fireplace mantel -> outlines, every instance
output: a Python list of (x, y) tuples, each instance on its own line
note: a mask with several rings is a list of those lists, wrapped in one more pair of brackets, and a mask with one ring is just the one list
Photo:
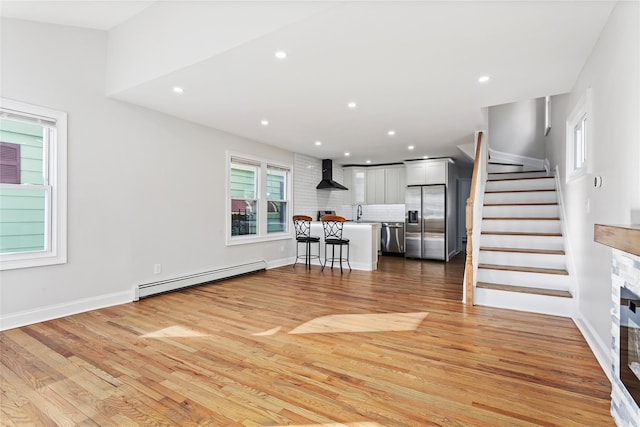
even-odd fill
[(597, 242), (616, 249), (639, 256), (640, 256), (640, 225), (612, 225), (596, 224), (594, 228), (594, 240)]
[[(612, 324), (612, 353), (613, 361), (611, 369), (612, 385), (612, 398), (611, 413), (617, 425), (621, 427), (640, 427), (640, 408), (624, 385), (620, 377), (621, 348), (623, 352), (629, 335), (620, 331), (630, 323), (626, 303), (623, 308), (625, 312), (621, 329), (621, 299), (626, 302), (630, 291), (632, 295), (640, 295), (640, 225), (608, 225), (596, 224), (594, 228), (594, 241), (612, 247), (611, 276), (611, 286), (613, 307), (611, 312)], [(625, 344), (621, 347), (621, 334), (625, 335)], [(626, 381), (629, 376), (624, 376)]]

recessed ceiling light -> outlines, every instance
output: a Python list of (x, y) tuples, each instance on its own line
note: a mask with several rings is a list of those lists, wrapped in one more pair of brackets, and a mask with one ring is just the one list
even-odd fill
[(344, 155), (346, 156), (350, 156), (350, 153), (349, 152), (345, 152)]
[(177, 86), (173, 87), (173, 89), (174, 93), (181, 94), (185, 91), (184, 90), (182, 87), (178, 87)]
[(423, 156), (423, 159), (428, 159), (429, 157), (430, 156), (425, 156), (427, 155)]
[(347, 108), (354, 109), (357, 107), (357, 103), (355, 102), (350, 102), (346, 105), (349, 107)]
[(394, 136), (396, 134), (395, 130), (390, 130), (386, 133), (390, 136)]
[(315, 145), (317, 146), (321, 146), (322, 144), (322, 142), (320, 141), (315, 141)]
[(366, 163), (369, 164), (371, 163), (371, 160), (366, 160)]
[(260, 121), (261, 125), (266, 126), (270, 125), (269, 124), (269, 121), (268, 120), (264, 120), (264, 119)]
[(413, 150), (415, 147), (412, 145), (411, 145), (407, 147), (409, 150)]
[(485, 75), (486, 76), (482, 76), (478, 78), (478, 82), (481, 83), (485, 83), (489, 81), (490, 79), (490, 77)]
[(287, 53), (284, 51), (279, 51), (275, 52), (275, 57), (279, 59), (285, 59), (287, 57)]

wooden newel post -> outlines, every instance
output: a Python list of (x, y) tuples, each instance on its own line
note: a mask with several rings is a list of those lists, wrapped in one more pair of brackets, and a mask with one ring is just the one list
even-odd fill
[(466, 256), (465, 269), (466, 273), (465, 280), (465, 303), (468, 305), (473, 305), (473, 284), (474, 280), (473, 275), (473, 244), (472, 240), (473, 232), (473, 206), (474, 206), (472, 197), (468, 197), (466, 205), (466, 223), (467, 239)]

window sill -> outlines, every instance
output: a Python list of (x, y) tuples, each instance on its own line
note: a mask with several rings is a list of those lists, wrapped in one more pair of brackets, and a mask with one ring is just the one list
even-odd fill
[(254, 236), (240, 237), (238, 236), (227, 239), (226, 246), (231, 246), (256, 243), (272, 241), (293, 239), (292, 233), (284, 232), (286, 233), (275, 233), (265, 236)]

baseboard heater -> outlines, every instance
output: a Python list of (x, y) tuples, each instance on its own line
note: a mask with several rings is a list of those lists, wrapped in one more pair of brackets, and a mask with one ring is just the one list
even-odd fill
[(142, 298), (183, 288), (211, 282), (266, 269), (267, 265), (266, 261), (258, 261), (254, 262), (227, 267), (165, 280), (138, 285), (135, 289), (135, 301)]

